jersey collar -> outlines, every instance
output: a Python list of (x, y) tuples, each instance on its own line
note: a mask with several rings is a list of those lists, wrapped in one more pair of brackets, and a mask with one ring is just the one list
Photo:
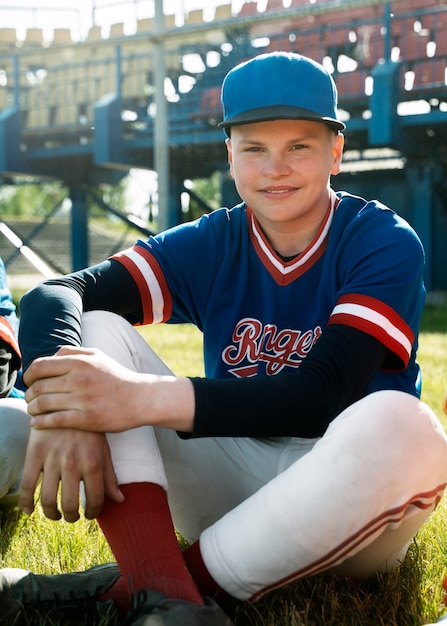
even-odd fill
[(330, 195), (328, 209), (319, 230), (314, 239), (299, 255), (290, 261), (284, 262), (273, 249), (264, 234), (251, 208), (247, 206), (247, 216), (250, 239), (258, 256), (267, 270), (279, 285), (286, 286), (304, 274), (308, 269), (314, 265), (323, 254), (327, 245), (327, 239), (339, 199), (332, 189)]

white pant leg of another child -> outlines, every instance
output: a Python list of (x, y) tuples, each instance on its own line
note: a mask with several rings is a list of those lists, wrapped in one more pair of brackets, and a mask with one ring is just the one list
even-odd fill
[[(83, 347), (98, 348), (122, 365), (133, 371), (161, 374), (173, 374), (170, 370), (149, 346), (137, 331), (121, 317), (109, 312), (100, 311), (84, 313), (82, 329), (82, 343)], [(167, 482), (163, 464), (152, 427), (142, 427), (118, 433), (108, 433), (107, 437), (110, 448), (115, 471), (119, 485), (137, 482), (149, 482), (157, 484), (167, 490)]]
[(27, 406), (25, 401), (17, 398), (1, 398), (0, 403), (0, 508), (7, 508), (17, 506), (19, 497), (20, 486), (30, 428), (29, 422), (30, 418), (27, 412)]
[(208, 570), (219, 585), (235, 598), (255, 600), (267, 591), (281, 586), (295, 579), (330, 570), (353, 576), (366, 576), (392, 568), (404, 557), (410, 540), (438, 504), (447, 481), (447, 438), (442, 427), (434, 414), (423, 402), (405, 393), (393, 391), (381, 391), (364, 398), (340, 414), (309, 453), (297, 460), (253, 495), (204, 531), (200, 537), (201, 552)]

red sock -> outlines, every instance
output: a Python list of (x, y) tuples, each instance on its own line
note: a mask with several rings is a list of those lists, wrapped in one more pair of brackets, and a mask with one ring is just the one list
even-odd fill
[(200, 592), (204, 596), (215, 598), (229, 597), (228, 595), (218, 584), (212, 577), (208, 571), (201, 555), (199, 541), (197, 541), (184, 550), (183, 555), (186, 564)]
[(106, 497), (98, 522), (114, 554), (129, 593), (145, 589), (153, 589), (165, 593), (168, 597), (203, 604), (203, 600), (185, 564), (174, 529), (165, 491), (162, 487), (151, 483), (133, 483), (119, 486), (127, 499), (122, 503), (116, 503)]
[(118, 612), (119, 619), (123, 619), (131, 607), (130, 596), (128, 586), (126, 585), (122, 576), (120, 576), (110, 589), (108, 589), (105, 593), (98, 597), (98, 600), (102, 602), (112, 599)]

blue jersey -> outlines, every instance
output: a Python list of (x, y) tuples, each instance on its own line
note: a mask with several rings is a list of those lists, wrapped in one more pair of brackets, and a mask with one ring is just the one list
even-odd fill
[(144, 322), (194, 323), (204, 334), (205, 373), (208, 378), (220, 378), (274, 375), (282, 371), (298, 368), (328, 325), (343, 324), (363, 331), (380, 340), (388, 348), (388, 356), (382, 369), (374, 376), (365, 393), (381, 389), (397, 389), (416, 395), (420, 395), (420, 373), (416, 358), (418, 330), (424, 303), (423, 269), (424, 255), (421, 243), (413, 229), (393, 211), (377, 201), (370, 201), (343, 192), (333, 193), (324, 222), (312, 243), (294, 259), (285, 261), (273, 250), (263, 233), (252, 210), (244, 204), (229, 209), (220, 209), (193, 222), (173, 228), (112, 257), (126, 267), (138, 286), (143, 304)]

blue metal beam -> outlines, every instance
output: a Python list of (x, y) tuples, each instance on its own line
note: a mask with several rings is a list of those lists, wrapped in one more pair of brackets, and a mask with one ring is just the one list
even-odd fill
[(84, 186), (80, 185), (76, 185), (69, 188), (69, 193), (72, 204), (71, 213), (71, 239), (72, 261), (72, 270), (75, 271), (83, 268), (89, 265), (88, 224), (88, 208), (86, 190)]

